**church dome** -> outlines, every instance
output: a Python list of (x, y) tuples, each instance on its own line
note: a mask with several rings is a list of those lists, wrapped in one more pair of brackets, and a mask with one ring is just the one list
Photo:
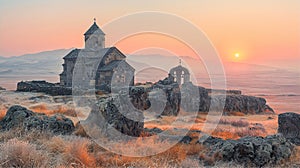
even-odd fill
[(91, 35), (95, 33), (105, 35), (105, 34), (99, 27), (96, 23), (95, 21), (94, 24), (86, 31), (87, 32), (83, 34), (86, 36), (87, 35)]
[(174, 74), (174, 72), (184, 72), (184, 74), (190, 74), (188, 69), (180, 65), (175, 67), (170, 70), (170, 74)]

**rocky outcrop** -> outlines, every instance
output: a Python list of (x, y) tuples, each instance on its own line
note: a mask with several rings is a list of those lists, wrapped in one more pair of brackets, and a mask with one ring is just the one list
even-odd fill
[(213, 89), (206, 89), (209, 94), (213, 93), (216, 94), (222, 94), (226, 93), (228, 95), (242, 95), (242, 91), (240, 90), (227, 90)]
[[(157, 111), (158, 111), (162, 109), (163, 107), (163, 111), (161, 113), (161, 115), (170, 116), (172, 115), (177, 116), (178, 112), (179, 114), (180, 107), (181, 97), (179, 85), (176, 83), (170, 83), (162, 82), (158, 82), (153, 86), (153, 90), (149, 93), (149, 99), (151, 100), (152, 106), (153, 107), (157, 108), (157, 110), (155, 109), (152, 110)], [(162, 90), (164, 93), (163, 95), (161, 92)], [(155, 104), (154, 106), (152, 105)]]
[(192, 82), (188, 82), (183, 84), (182, 85), (180, 92), (181, 90), (181, 108), (188, 112), (195, 112), (199, 111), (204, 112), (208, 112), (210, 107), (210, 97), (209, 97), (207, 89), (206, 89), (203, 87), (193, 85)]
[(121, 105), (115, 101), (113, 97), (103, 98), (99, 99), (98, 103), (94, 106), (90, 114), (87, 119), (81, 122), (81, 127), (83, 127), (87, 135), (91, 137), (109, 137), (113, 139), (121, 139), (122, 134), (133, 136), (139, 136), (143, 130), (144, 124), (144, 117), (142, 112), (135, 109), (130, 106), (130, 104), (123, 104)]
[[(218, 138), (207, 136), (200, 138), (199, 143), (204, 145), (210, 149), (209, 156), (213, 157), (217, 155), (219, 156), (216, 161), (233, 162), (231, 161), (247, 166), (254, 167), (252, 166), (260, 167), (264, 166), (268, 164), (275, 164), (280, 163), (289, 159), (294, 149), (294, 145), (287, 140), (280, 133), (275, 135), (271, 135), (264, 138), (262, 137), (246, 137), (236, 140), (225, 140)], [(202, 158), (199, 159), (202, 160)]]
[(300, 114), (292, 113), (293, 112), (289, 112), (287, 113), (279, 114), (278, 119), (278, 133), (282, 133), (284, 137), (288, 139), (293, 143), (297, 145), (300, 145)]
[[(234, 112), (240, 112), (246, 114), (274, 114), (273, 109), (268, 106), (265, 99), (258, 97), (242, 95), (238, 94), (222, 95), (209, 95), (209, 94), (206, 88), (193, 85), (191, 82), (183, 83), (180, 89), (178, 85), (179, 84), (170, 82), (167, 78), (163, 80), (158, 82), (151, 87), (146, 88), (142, 87), (131, 87), (130, 92), (131, 101), (133, 105), (137, 108), (141, 110), (146, 110), (150, 108), (153, 112), (158, 112), (162, 115), (177, 115), (180, 108), (188, 112), (205, 112), (217, 110), (218, 111), (223, 111), (225, 115)], [(164, 108), (163, 112), (161, 112), (161, 108)]]
[(148, 109), (151, 106), (150, 101), (148, 97), (148, 93), (151, 89), (152, 91), (152, 86), (151, 88), (147, 88), (140, 86), (133, 86), (135, 87), (130, 87), (129, 94), (131, 102), (135, 108), (136, 108), (143, 111), (144, 110)]
[[(274, 112), (272, 108), (271, 108), (266, 104), (266, 100), (263, 98), (251, 96), (241, 95), (228, 95), (226, 96), (225, 105), (223, 110), (225, 114), (232, 112), (241, 112), (245, 114), (261, 114), (265, 113), (274, 114)], [(224, 101), (224, 99), (225, 97), (220, 95), (215, 95), (211, 98), (214, 106), (218, 106), (219, 103), (218, 102)]]
[(40, 92), (48, 94), (53, 96), (62, 95), (72, 95), (72, 88), (68, 88), (61, 86), (57, 84), (51, 83), (44, 81), (21, 81), (23, 82), (18, 82), (17, 87), (17, 91), (24, 92)]
[(2, 90), (6, 90), (6, 89), (0, 86), (0, 92)]
[(50, 117), (44, 114), (35, 113), (29, 110), (24, 107), (17, 105), (16, 105), (9, 108), (5, 116), (0, 122), (0, 129), (3, 130), (8, 130), (16, 128), (20, 128), (26, 130), (31, 130), (48, 131), (57, 134), (71, 134), (74, 130), (74, 125), (72, 121), (62, 115), (55, 115)]
[(167, 78), (163, 80), (161, 80), (152, 86), (147, 88), (145, 87), (139, 86), (131, 87), (129, 93), (131, 102), (134, 106), (136, 108), (140, 110), (148, 110), (148, 112), (157, 114), (158, 116), (161, 115), (169, 116), (173, 115), (175, 116), (179, 113), (180, 107), (180, 101), (181, 101), (179, 85), (178, 84), (171, 81)]

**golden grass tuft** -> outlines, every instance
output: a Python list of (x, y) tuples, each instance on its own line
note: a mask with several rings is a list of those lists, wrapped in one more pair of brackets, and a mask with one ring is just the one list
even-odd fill
[(5, 117), (7, 110), (8, 109), (0, 109), (0, 120), (1, 120)]
[(73, 165), (86, 166), (88, 167), (96, 165), (95, 164), (95, 159), (88, 151), (88, 146), (89, 146), (91, 142), (88, 139), (79, 137), (71, 136), (69, 140), (68, 138), (68, 143), (66, 146), (64, 156), (68, 163), (69, 164)]
[(212, 136), (218, 137), (224, 139), (238, 139), (242, 137), (249, 136), (263, 136), (261, 137), (267, 136), (267, 132), (266, 131), (263, 127), (259, 128), (251, 127), (252, 126), (246, 127), (242, 127), (230, 128), (226, 128), (219, 126), (212, 132)]
[(93, 155), (94, 154), (89, 153), (89, 151), (88, 147), (89, 147), (91, 143), (90, 139), (73, 136), (55, 136), (50, 139), (50, 141), (45, 143), (47, 150), (56, 155), (59, 155), (62, 159), (63, 166), (64, 165), (69, 165), (81, 167), (91, 167), (95, 166), (95, 159)]
[(227, 130), (218, 128), (212, 132), (212, 136), (217, 137), (224, 139), (239, 139), (240, 137), (236, 132), (229, 130)]
[(8, 141), (0, 144), (1, 151), (0, 152), (0, 167), (45, 167), (49, 164), (48, 161), (48, 153), (44, 151), (38, 149), (38, 145), (32, 144), (26, 141), (22, 141), (15, 138)]
[(245, 116), (245, 113), (239, 112), (228, 112), (227, 115), (232, 116)]
[(31, 110), (34, 112), (39, 113), (52, 114), (54, 113), (51, 113), (51, 110), (48, 110), (47, 105), (45, 103), (41, 103), (39, 104), (34, 105), (29, 108)]
[(49, 108), (46, 103), (40, 103), (29, 107), (29, 109), (33, 111), (34, 112), (39, 113), (43, 113), (47, 115), (60, 114), (62, 114), (71, 117), (79, 117), (79, 116), (76, 112), (75, 108), (68, 107), (63, 105), (58, 105), (58, 107), (55, 107)]
[(296, 165), (300, 166), (300, 146), (296, 146), (290, 159), (289, 162), (293, 164), (298, 164)]

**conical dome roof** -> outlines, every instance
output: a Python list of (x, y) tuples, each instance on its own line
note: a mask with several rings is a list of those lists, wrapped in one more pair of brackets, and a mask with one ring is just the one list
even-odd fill
[(83, 34), (86, 35), (91, 35), (95, 33), (100, 34), (106, 35), (105, 34), (99, 27), (96, 23), (95, 21), (94, 24), (86, 31), (87, 32)]

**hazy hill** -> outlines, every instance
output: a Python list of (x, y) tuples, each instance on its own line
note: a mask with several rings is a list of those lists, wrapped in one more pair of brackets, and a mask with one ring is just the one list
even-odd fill
[[(13, 78), (16, 80), (49, 79), (56, 82), (58, 81), (58, 76), (62, 71), (63, 58), (71, 49), (59, 49), (61, 50), (56, 50), (24, 55), (15, 57), (0, 57), (0, 78), (2, 78), (2, 82), (0, 84), (3, 84), (7, 78)], [(255, 85), (263, 83), (282, 83), (283, 85), (290, 84), (299, 84), (299, 80), (295, 79), (300, 76), (296, 72), (292, 72), (277, 68), (266, 66), (234, 62), (227, 62), (223, 64), (227, 80), (228, 86), (235, 89), (242, 88), (252, 85)], [(136, 81), (156, 81), (167, 76), (169, 70), (173, 67), (179, 65), (179, 58), (174, 56), (164, 56), (156, 54), (151, 55), (128, 55), (127, 60), (136, 70)], [(187, 67), (198, 82), (198, 84), (208, 87), (210, 86), (211, 79), (219, 79), (222, 75), (219, 74), (207, 73), (205, 64), (199, 60), (186, 56), (181, 57), (183, 66)], [(15, 81), (11, 81), (12, 84)]]
[[(11, 75), (15, 76), (24, 75), (58, 75), (62, 70), (63, 57), (72, 50), (70, 49), (58, 49), (60, 50), (47, 51), (43, 52), (12, 57), (0, 57), (0, 75)], [(171, 68), (179, 64), (179, 57), (157, 55), (129, 55), (127, 58), (128, 62), (138, 71), (143, 69), (156, 68), (160, 69), (167, 72)], [(227, 75), (248, 74), (256, 73), (261, 72), (272, 72), (281, 71), (281, 69), (267, 66), (258, 65), (242, 63), (234, 62), (228, 62), (224, 64), (225, 70)], [(186, 57), (180, 57), (182, 59), (183, 65), (190, 69), (196, 74), (206, 73), (205, 66), (202, 62), (193, 58), (185, 56)]]
[(61, 67), (62, 61), (63, 63), (62, 57), (70, 51), (70, 49), (61, 49), (59, 50), (49, 51), (32, 54), (28, 54), (20, 56), (4, 58), (0, 59), (0, 75), (10, 76), (29, 75), (55, 75), (59, 74), (56, 72), (61, 71)]

